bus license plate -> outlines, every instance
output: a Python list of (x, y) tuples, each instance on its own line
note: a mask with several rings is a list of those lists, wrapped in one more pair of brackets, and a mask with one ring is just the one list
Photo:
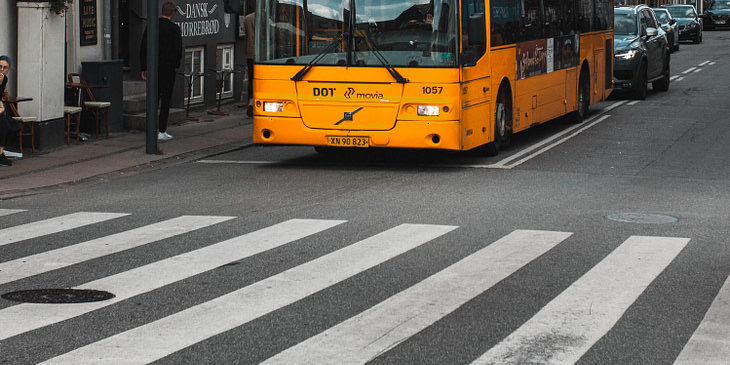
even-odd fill
[(340, 136), (326, 136), (328, 146), (347, 147), (369, 147), (369, 137), (362, 137)]

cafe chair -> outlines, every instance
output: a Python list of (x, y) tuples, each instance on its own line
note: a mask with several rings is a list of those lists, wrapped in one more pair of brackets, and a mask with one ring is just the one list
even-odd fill
[[(10, 111), (14, 116), (11, 117), (18, 122), (20, 128), (18, 132), (19, 140), (19, 152), (23, 154), (23, 136), (30, 136), (31, 146), (32, 152), (35, 152), (35, 147), (34, 143), (35, 137), (35, 124), (37, 121), (37, 117), (24, 117), (19, 114), (14, 104), (9, 104), (11, 110)], [(7, 100), (8, 96), (8, 92), (4, 91), (2, 98), (3, 100)]]
[(107, 101), (97, 101), (93, 94), (89, 85), (81, 74), (77, 73), (68, 73), (68, 83), (75, 85), (77, 92), (77, 106), (89, 111), (93, 114), (96, 124), (96, 137), (98, 138), (100, 129), (100, 125), (102, 114), (104, 118), (106, 136), (109, 136), (109, 110), (111, 103)]
[(82, 107), (72, 106), (64, 106), (64, 113), (66, 124), (66, 128), (67, 144), (70, 144), (71, 128), (73, 126), (75, 127), (76, 141), (79, 142), (79, 136), (80, 132), (79, 130), (81, 122), (81, 113), (83, 109)]

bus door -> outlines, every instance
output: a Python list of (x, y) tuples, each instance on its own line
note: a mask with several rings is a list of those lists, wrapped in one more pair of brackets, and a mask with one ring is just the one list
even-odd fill
[(489, 72), (489, 61), (485, 54), (487, 38), (484, 0), (462, 0), (460, 13), (462, 33), (461, 51), (462, 115), (461, 145), (463, 150), (468, 150), (493, 140), (494, 120), (490, 100), (491, 94)]

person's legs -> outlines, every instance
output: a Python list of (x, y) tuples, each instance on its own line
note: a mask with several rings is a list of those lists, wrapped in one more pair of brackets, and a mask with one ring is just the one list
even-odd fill
[(165, 133), (167, 129), (167, 125), (169, 116), (170, 103), (172, 95), (175, 79), (175, 71), (174, 70), (160, 70), (158, 84), (158, 92), (160, 100), (160, 112), (158, 122), (158, 129), (160, 133)]

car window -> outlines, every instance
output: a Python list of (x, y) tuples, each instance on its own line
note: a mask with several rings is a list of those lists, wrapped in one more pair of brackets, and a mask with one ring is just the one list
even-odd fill
[(637, 35), (637, 29), (636, 20), (634, 16), (630, 14), (614, 14), (614, 33), (621, 35)]
[(646, 9), (642, 11), (642, 12), (647, 20), (647, 25), (648, 27), (659, 28), (659, 26), (653, 12), (649, 9)]
[(660, 11), (654, 10), (655, 14), (658, 21), (663, 24), (669, 23), (670, 19), (668, 13), (664, 11)]
[(730, 1), (715, 1), (709, 9), (712, 10), (725, 10), (730, 9)]

